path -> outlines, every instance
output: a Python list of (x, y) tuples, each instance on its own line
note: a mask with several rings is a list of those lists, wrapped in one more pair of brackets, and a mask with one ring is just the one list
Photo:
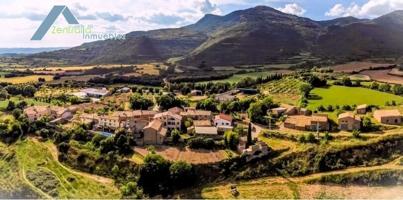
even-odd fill
[(326, 172), (322, 172), (298, 177), (283, 177), (279, 176), (273, 177), (260, 178), (255, 180), (249, 181), (247, 181), (248, 183), (255, 184), (264, 180), (264, 182), (271, 183), (276, 183), (297, 182), (301, 182), (312, 179), (319, 178), (322, 176), (333, 175), (344, 174), (360, 172), (378, 170), (389, 170), (387, 169), (403, 170), (403, 166), (402, 166), (395, 164), (398, 159), (401, 159), (399, 158), (383, 165), (374, 166), (368, 167), (356, 167)]

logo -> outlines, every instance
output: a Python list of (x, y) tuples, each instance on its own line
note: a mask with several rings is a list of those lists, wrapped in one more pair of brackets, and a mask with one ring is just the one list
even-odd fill
[(55, 6), (53, 7), (48, 15), (39, 27), (32, 37), (31, 40), (41, 40), (48, 31), (55, 21), (60, 14), (63, 14), (64, 17), (69, 24), (79, 24), (79, 23), (67, 6), (61, 5), (63, 6)]
[[(121, 40), (125, 39), (125, 34), (106, 32), (93, 32), (93, 25), (84, 25), (80, 24), (68, 7), (64, 5), (55, 5), (51, 10), (47, 16), (36, 31), (30, 40), (41, 40), (45, 35), (47, 33), (60, 35), (61, 34), (81, 34), (83, 39), (94, 40), (103, 40), (108, 39)], [(62, 14), (70, 26), (57, 26), (53, 25), (60, 14)], [(52, 30), (49, 32), (50, 28)]]

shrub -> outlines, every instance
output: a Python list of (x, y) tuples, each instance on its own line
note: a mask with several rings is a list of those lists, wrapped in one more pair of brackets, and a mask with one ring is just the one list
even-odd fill
[(353, 130), (352, 133), (353, 138), (360, 138), (360, 131), (358, 130)]
[(197, 149), (202, 148), (207, 149), (211, 149), (215, 148), (215, 144), (214, 140), (210, 138), (196, 137), (188, 140), (188, 145), (190, 148)]

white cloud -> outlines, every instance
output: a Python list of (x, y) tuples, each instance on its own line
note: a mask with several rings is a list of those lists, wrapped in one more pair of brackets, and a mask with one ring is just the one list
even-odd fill
[(278, 8), (278, 10), (280, 10), (282, 12), (295, 15), (301, 16), (307, 11), (304, 8), (299, 5), (295, 3), (290, 3), (292, 4), (287, 4), (282, 8)]
[[(0, 1), (0, 26), (8, 28), (0, 32), (0, 47), (34, 47), (67, 46), (75, 46), (88, 41), (78, 37), (73, 37), (66, 35), (58, 35), (46, 34), (44, 38), (40, 41), (31, 41), (30, 39), (45, 17), (54, 5), (66, 5), (71, 10), (78, 20), (80, 24), (87, 25), (92, 25), (97, 32), (110, 32), (112, 26), (114, 31), (119, 31), (119, 33), (126, 33), (139, 30), (149, 30), (161, 28), (168, 28), (177, 27), (193, 23), (200, 19), (207, 13), (218, 14), (222, 14), (218, 6), (241, 0), (134, 0), (115, 0), (111, 1), (93, 0), (58, 0), (46, 1), (15, 0), (11, 1)], [(54, 25), (63, 26), (67, 24), (64, 18), (60, 15)], [(158, 20), (160, 16), (160, 21), (156, 22), (153, 18)]]
[(368, 0), (367, 2), (361, 5), (354, 3), (349, 4), (351, 5), (345, 6), (341, 4), (335, 4), (330, 10), (325, 13), (326, 16), (335, 17), (340, 17), (353, 16), (363, 18), (374, 18), (391, 12), (396, 10), (403, 9), (403, 1), (401, 0)]

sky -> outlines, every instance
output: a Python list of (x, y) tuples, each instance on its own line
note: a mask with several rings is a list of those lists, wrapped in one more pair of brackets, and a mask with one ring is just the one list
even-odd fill
[[(236, 10), (246, 9), (259, 5), (270, 6), (283, 12), (317, 20), (325, 20), (339, 17), (352, 16), (360, 18), (368, 18), (372, 19), (395, 10), (403, 10), (403, 0), (84, 0), (42, 0), (38, 1), (28, 0), (0, 0), (0, 25), (3, 29), (0, 33), (0, 48), (35, 47), (70, 47), (94, 40), (84, 39), (81, 34), (54, 34), (50, 29), (42, 40), (36, 41), (31, 40), (32, 36), (55, 5), (66, 5), (81, 25), (90, 26), (95, 33), (106, 33), (123, 34), (133, 31), (180, 27), (186, 25), (194, 23), (206, 14), (224, 15)], [(52, 25), (63, 28), (69, 26), (62, 14), (61, 14)]]

